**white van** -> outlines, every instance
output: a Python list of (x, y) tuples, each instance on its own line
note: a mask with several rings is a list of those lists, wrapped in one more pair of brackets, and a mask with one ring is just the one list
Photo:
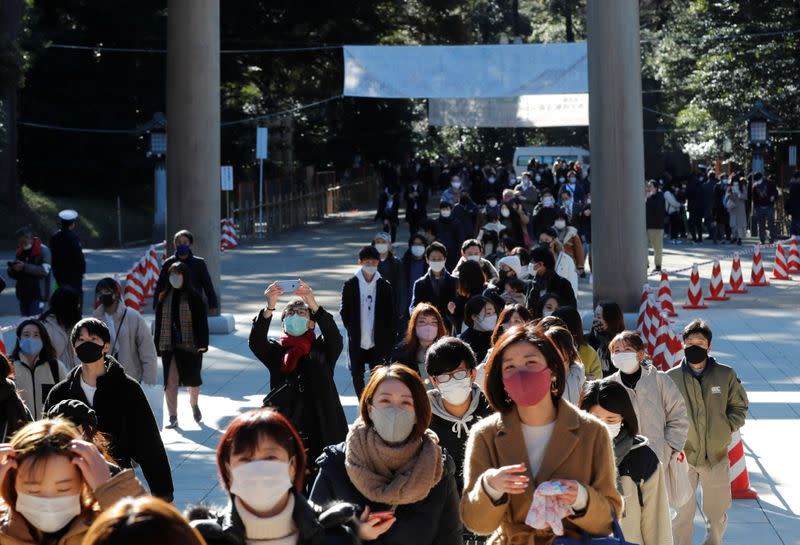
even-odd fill
[(542, 163), (551, 168), (556, 159), (560, 158), (567, 162), (579, 161), (581, 164), (585, 173), (589, 165), (590, 157), (590, 152), (586, 149), (575, 147), (517, 147), (514, 152), (513, 163), (515, 174), (519, 177), (526, 171), (531, 159), (535, 157), (538, 163)]

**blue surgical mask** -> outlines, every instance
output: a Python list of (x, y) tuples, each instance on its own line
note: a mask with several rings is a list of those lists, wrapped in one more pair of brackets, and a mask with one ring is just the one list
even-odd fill
[(308, 329), (308, 318), (301, 316), (297, 314), (293, 314), (284, 320), (284, 328), (287, 334), (295, 337), (303, 335)]
[(188, 255), (190, 252), (190, 247), (187, 245), (177, 245), (176, 248), (176, 254), (179, 255)]
[(32, 337), (20, 339), (19, 345), (22, 352), (29, 356), (35, 356), (39, 354), (43, 348), (43, 344), (40, 338)]

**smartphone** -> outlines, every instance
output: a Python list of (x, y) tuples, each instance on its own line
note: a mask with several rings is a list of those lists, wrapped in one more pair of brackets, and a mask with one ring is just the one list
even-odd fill
[(299, 278), (294, 280), (282, 280), (276, 281), (276, 284), (282, 289), (284, 293), (288, 294), (293, 293), (300, 287), (300, 282)]
[(384, 511), (382, 512), (374, 512), (369, 514), (368, 519), (377, 519), (381, 521), (379, 522), (384, 522), (391, 519), (391, 518), (395, 517), (395, 513), (392, 511)]

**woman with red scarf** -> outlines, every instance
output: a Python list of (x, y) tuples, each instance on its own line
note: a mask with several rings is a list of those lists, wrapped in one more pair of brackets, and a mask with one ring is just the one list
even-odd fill
[[(343, 339), (331, 315), (316, 302), (312, 289), (302, 280), (294, 294), (297, 298), (288, 303), (281, 312), (282, 332), (277, 339), (268, 337), (270, 325), (279, 297), (285, 293), (277, 283), (270, 284), (265, 291), (267, 306), (254, 318), (249, 340), (250, 351), (269, 369), (271, 390), (264, 400), (264, 406), (273, 406), (293, 422), (299, 431), (308, 450), (308, 460), (315, 460), (325, 447), (343, 441), (348, 431), (346, 420), (333, 377), (336, 362), (343, 349)], [(314, 332), (317, 325), (321, 334), (318, 338)]]

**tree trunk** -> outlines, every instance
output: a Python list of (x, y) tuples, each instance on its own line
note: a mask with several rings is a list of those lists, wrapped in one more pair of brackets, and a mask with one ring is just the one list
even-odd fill
[(567, 4), (566, 9), (565, 17), (566, 37), (566, 41), (570, 43), (575, 41), (572, 6)]
[[(8, 80), (3, 82), (0, 88), (0, 101), (3, 105), (0, 109), (0, 120), (5, 126), (5, 142), (0, 143), (0, 200), (6, 203), (13, 204), (18, 201), (19, 189), (16, 160), (17, 156), (17, 88), (19, 81), (19, 70), (13, 70)], [(22, 14), (22, 0), (0, 0), (0, 41), (9, 44), (15, 44), (20, 30)]]

